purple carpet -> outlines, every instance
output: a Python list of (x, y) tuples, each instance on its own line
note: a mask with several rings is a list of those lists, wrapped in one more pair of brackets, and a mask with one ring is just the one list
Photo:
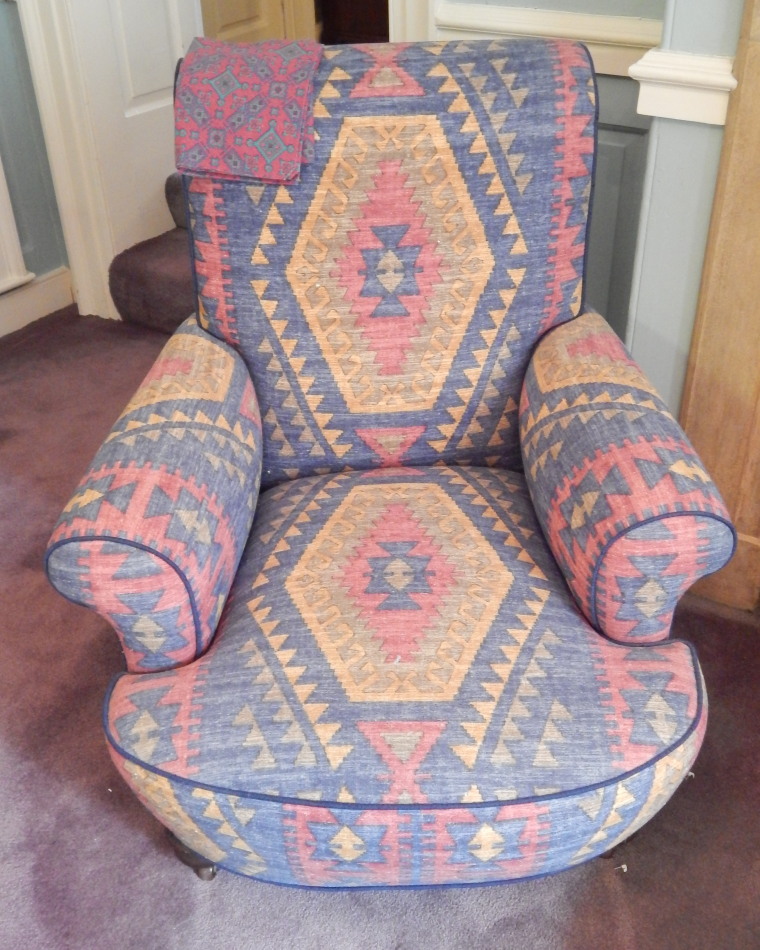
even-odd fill
[(167, 338), (163, 333), (76, 314), (71, 307), (0, 340), (0, 525), (0, 594), (2, 718), (0, 722), (0, 837), (4, 846), (0, 872), (0, 947), (7, 950), (255, 948), (259, 950), (584, 950), (757, 950), (760, 946), (760, 619), (691, 599), (679, 611), (676, 634), (695, 642), (703, 664), (711, 706), (707, 737), (693, 774), (660, 814), (610, 859), (601, 859), (555, 877), (519, 884), (467, 889), (333, 893), (280, 888), (222, 874), (205, 884), (176, 860), (156, 823), (123, 786), (110, 762), (101, 733), (99, 708), (109, 678), (122, 667), (119, 650), (105, 623), (83, 609), (68, 604), (49, 587), (42, 573), (42, 555), (52, 526), (96, 448)]

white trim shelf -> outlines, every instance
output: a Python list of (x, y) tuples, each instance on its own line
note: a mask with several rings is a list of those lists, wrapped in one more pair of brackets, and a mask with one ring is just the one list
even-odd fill
[(638, 111), (644, 115), (724, 126), (730, 94), (736, 87), (737, 81), (732, 73), (733, 59), (729, 57), (699, 54), (656, 48), (649, 51), (629, 69), (629, 75), (640, 84)]
[(575, 39), (587, 44), (598, 73), (626, 77), (629, 68), (649, 50), (661, 43), (662, 21), (644, 18), (576, 13), (479, 3), (462, 3), (455, 0), (418, 0), (410, 13), (409, 5), (400, 0), (389, 0), (391, 39), (400, 41), (509, 36), (534, 36)]

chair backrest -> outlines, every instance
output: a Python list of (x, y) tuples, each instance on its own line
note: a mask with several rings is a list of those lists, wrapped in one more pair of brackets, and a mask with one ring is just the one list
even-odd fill
[[(177, 124), (185, 136), (191, 109), (224, 118), (216, 147), (185, 176), (200, 322), (206, 329), (235, 346), (249, 365), (261, 406), (265, 434), (264, 485), (307, 474), (391, 465), (462, 464), (520, 467), (517, 414), (521, 382), (532, 350), (544, 331), (577, 315), (581, 307), (586, 230), (595, 148), (595, 87), (588, 55), (583, 46), (562, 42), (505, 39), (493, 41), (326, 47), (314, 79), (314, 149), (292, 184), (268, 184), (247, 178), (245, 112), (251, 82), (250, 49), (214, 44), (178, 73)], [(285, 146), (273, 133), (273, 153)]]

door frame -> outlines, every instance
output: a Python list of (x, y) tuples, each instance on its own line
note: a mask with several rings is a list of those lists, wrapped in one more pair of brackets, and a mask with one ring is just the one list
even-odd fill
[[(108, 289), (108, 271), (113, 255), (113, 245), (103, 187), (97, 165), (92, 121), (87, 107), (88, 97), (78, 57), (70, 11), (71, 0), (24, 0), (18, 8), (39, 109), (69, 262), (74, 299), (81, 313), (119, 319)], [(200, 33), (203, 29), (199, 0), (192, 0)]]

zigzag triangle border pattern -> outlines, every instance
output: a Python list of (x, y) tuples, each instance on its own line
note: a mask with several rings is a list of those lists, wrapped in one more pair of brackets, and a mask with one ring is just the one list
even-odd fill
[[(576, 315), (582, 275), (595, 107), (586, 52), (574, 45), (501, 40), (489, 44), (453, 43), (390, 46), (380, 62), (372, 47), (328, 48), (315, 81), (315, 155), (292, 188), (200, 177), (187, 178), (202, 324), (240, 349), (256, 382), (265, 430), (264, 485), (295, 476), (389, 464), (387, 454), (373, 432), (395, 431), (405, 448), (394, 464), (451, 463), (519, 467), (517, 412), (520, 383), (536, 336), (548, 327)], [(396, 175), (403, 201), (372, 204), (379, 180)], [(547, 205), (555, 216), (550, 235), (544, 224)], [(539, 101), (545, 103), (546, 122), (536, 122)]]
[[(538, 526), (521, 476), (480, 468), (436, 467), (426, 471), (348, 473), (295, 480), (266, 492), (218, 633), (209, 650), (192, 664), (164, 672), (121, 676), (109, 695), (107, 730), (112, 753), (142, 795), (168, 809), (168, 822), (188, 842), (210, 840), (226, 866), (269, 879), (306, 883), (423, 883), (477, 880), (499, 880), (551, 871), (558, 850), (567, 866), (606, 849), (629, 826), (646, 818), (678, 780), (696, 750), (704, 719), (703, 686), (694, 654), (686, 643), (674, 642), (641, 651), (604, 640), (583, 621), (564, 590)], [(416, 626), (402, 656), (388, 633), (394, 615), (412, 611)], [(454, 545), (462, 554), (452, 575), (443, 553)], [(408, 866), (424, 839), (424, 870)], [(435, 575), (447, 582), (436, 591)], [(406, 835), (417, 842), (408, 852)]]

